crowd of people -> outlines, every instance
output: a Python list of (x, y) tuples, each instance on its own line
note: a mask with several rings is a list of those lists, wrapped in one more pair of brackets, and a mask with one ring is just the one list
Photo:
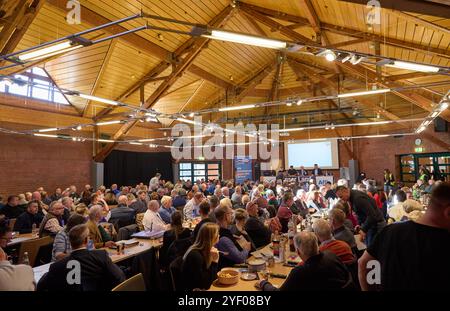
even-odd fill
[[(361, 179), (350, 190), (347, 180), (339, 180), (336, 184), (328, 183), (320, 187), (311, 182), (305, 185), (281, 179), (271, 182), (246, 180), (243, 184), (236, 184), (232, 181), (164, 181), (159, 174), (152, 178), (148, 186), (143, 183), (133, 186), (101, 186), (96, 190), (87, 184), (80, 193), (74, 185), (64, 190), (58, 188), (50, 195), (41, 187), (30, 193), (9, 196), (5, 205), (0, 206), (0, 290), (34, 290), (32, 270), (18, 262), (17, 249), (8, 246), (14, 231), (22, 233), (36, 232), (41, 237), (49, 236), (54, 240), (49, 260), (53, 262), (48, 273), (37, 284), (37, 290), (71, 289), (76, 290), (109, 290), (125, 279), (125, 273), (113, 263), (103, 248), (115, 246), (120, 230), (132, 226), (151, 232), (164, 231), (163, 244), (159, 252), (159, 267), (162, 275), (176, 273), (179, 277), (175, 289), (209, 289), (219, 269), (245, 263), (253, 251), (269, 244), (275, 235), (291, 233), (294, 226), (300, 225), (301, 231), (293, 237), (296, 251), (303, 262), (293, 269), (281, 288), (276, 288), (266, 280), (257, 281), (257, 287), (263, 290), (341, 289), (351, 290), (371, 289), (366, 276), (368, 272), (367, 261), (378, 260), (381, 264), (381, 282), (377, 289), (449, 288), (450, 202), (450, 184), (439, 181), (430, 183), (431, 188), (416, 195), (413, 188), (395, 186), (387, 172), (389, 187), (377, 187)], [(72, 259), (81, 262), (83, 285), (68, 285), (64, 279), (67, 262)], [(355, 234), (368, 246), (363, 254), (357, 249)], [(183, 222), (197, 223), (191, 230), (183, 226)], [(307, 222), (319, 214), (315, 222)]]

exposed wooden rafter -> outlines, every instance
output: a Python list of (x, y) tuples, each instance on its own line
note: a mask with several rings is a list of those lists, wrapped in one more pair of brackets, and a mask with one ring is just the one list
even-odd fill
[[(174, 67), (172, 72), (147, 99), (142, 106), (143, 109), (151, 108), (163, 95), (182, 75), (182, 73), (186, 71), (200, 52), (207, 46), (209, 39), (201, 37), (199, 38), (192, 38), (182, 45), (182, 49), (176, 49), (175, 58), (186, 53), (187, 53), (181, 61)], [(209, 24), (213, 27), (222, 27), (229, 19), (234, 11), (234, 9), (230, 6), (228, 6), (220, 12)], [(128, 132), (138, 121), (134, 120), (128, 122), (121, 126), (119, 130), (113, 135), (112, 140), (118, 140), (128, 133)], [(116, 145), (116, 143), (109, 144), (95, 156), (95, 161), (103, 161), (109, 153), (113, 150)]]
[[(19, 0), (12, 14), (8, 19), (0, 33), (0, 55), (8, 54), (14, 51), (24, 35), (27, 30), (43, 5), (46, 0)], [(5, 61), (0, 61), (0, 66), (4, 65)]]
[[(346, 71), (354, 76), (362, 79), (367, 80), (371, 83), (375, 83), (382, 87), (389, 88), (393, 88), (405, 86), (409, 86), (406, 83), (397, 81), (398, 82), (393, 82), (379, 81), (377, 78), (376, 72), (360, 65), (353, 65), (346, 63), (339, 63), (338, 61), (338, 65)], [(432, 111), (434, 105), (433, 101), (428, 98), (413, 91), (393, 91), (392, 93), (398, 96), (407, 101), (412, 103), (428, 112)], [(448, 121), (450, 121), (450, 112), (447, 108), (447, 110), (441, 113), (441, 117), (442, 117)]]
[[(102, 79), (106, 70), (106, 68), (113, 53), (115, 45), (116, 45), (117, 39), (112, 39), (114, 40), (111, 40), (106, 54), (104, 58), (100, 69), (91, 91), (91, 95), (94, 95), (97, 91), (100, 85), (100, 82)], [(88, 113), (91, 107), (92, 101), (88, 100), (82, 113), (84, 117), (87, 116)]]

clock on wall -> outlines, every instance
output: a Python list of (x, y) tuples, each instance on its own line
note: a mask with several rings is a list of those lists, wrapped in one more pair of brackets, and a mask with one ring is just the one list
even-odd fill
[(419, 138), (418, 137), (415, 141), (415, 145), (418, 146), (420, 146), (422, 144), (422, 140)]

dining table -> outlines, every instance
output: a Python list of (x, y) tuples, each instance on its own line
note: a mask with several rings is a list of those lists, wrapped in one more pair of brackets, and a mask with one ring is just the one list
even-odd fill
[[(286, 254), (286, 260), (282, 262), (276, 258), (273, 266), (269, 266), (266, 261), (266, 268), (261, 271), (257, 272), (256, 279), (250, 280), (243, 279), (243, 276), (248, 273), (248, 268), (239, 267), (223, 268), (226, 269), (232, 269), (239, 272), (239, 277), (237, 283), (230, 285), (221, 284), (217, 278), (212, 284), (209, 291), (256, 291), (260, 290), (255, 287), (256, 282), (265, 278), (273, 285), (278, 288), (282, 285), (292, 269), (302, 261), (295, 252), (290, 252), (287, 247)], [(264, 247), (252, 253), (246, 262), (248, 263), (255, 259), (262, 259), (267, 258), (273, 253), (272, 244), (269, 244)]]
[[(109, 248), (100, 248), (106, 251), (109, 255), (113, 263), (117, 263), (136, 256), (141, 254), (153, 248), (162, 246), (162, 238), (154, 239), (147, 239), (136, 238), (127, 241), (130, 245), (133, 241), (131, 240), (136, 240), (137, 243), (134, 245), (129, 247), (125, 247), (123, 253), (119, 254), (118, 253), (117, 249)], [(50, 265), (53, 263), (50, 263), (35, 267), (34, 266), (33, 271), (36, 284), (38, 283), (40, 279), (45, 273), (49, 271)]]

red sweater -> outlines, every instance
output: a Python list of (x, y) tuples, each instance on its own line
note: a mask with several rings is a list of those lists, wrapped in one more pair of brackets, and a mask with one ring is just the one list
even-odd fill
[(345, 264), (349, 264), (355, 261), (356, 259), (350, 247), (346, 242), (339, 240), (333, 240), (326, 242), (326, 244), (322, 244), (319, 248), (321, 252), (327, 251), (327, 250), (333, 253)]

